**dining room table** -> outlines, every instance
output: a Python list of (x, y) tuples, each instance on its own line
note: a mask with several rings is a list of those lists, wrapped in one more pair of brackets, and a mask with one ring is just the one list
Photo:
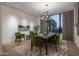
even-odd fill
[(39, 35), (43, 40), (45, 44), (46, 55), (48, 55), (48, 41), (52, 36), (56, 35), (56, 33), (52, 33), (44, 34), (40, 33)]

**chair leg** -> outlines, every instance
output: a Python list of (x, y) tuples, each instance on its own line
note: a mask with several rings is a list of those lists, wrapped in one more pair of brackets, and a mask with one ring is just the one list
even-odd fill
[(60, 50), (60, 47), (58, 43), (57, 49)]
[(40, 50), (40, 55), (42, 55), (41, 51), (41, 47), (39, 48)]
[(57, 47), (57, 45), (55, 45), (55, 49), (57, 53), (58, 52)]
[(19, 40), (20, 44), (21, 42), (21, 37)]
[(32, 43), (32, 39), (31, 41), (31, 52), (33, 48)]
[(25, 41), (25, 36), (24, 39)]
[(31, 45), (31, 55), (32, 57), (33, 49), (33, 45)]
[(33, 51), (33, 45), (31, 43), (31, 51)]

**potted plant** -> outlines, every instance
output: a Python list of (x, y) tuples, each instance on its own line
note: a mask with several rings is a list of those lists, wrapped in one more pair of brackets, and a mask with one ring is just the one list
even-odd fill
[(39, 27), (41, 26), (37, 25), (35, 26), (34, 27), (34, 32), (38, 34), (39, 30)]

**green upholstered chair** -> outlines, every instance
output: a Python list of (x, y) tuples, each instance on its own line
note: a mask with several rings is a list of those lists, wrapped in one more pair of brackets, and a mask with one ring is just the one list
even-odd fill
[(25, 34), (20, 34), (22, 39), (23, 37), (25, 41)]
[(21, 37), (20, 32), (16, 32), (15, 35), (15, 42), (21, 42)]
[(59, 36), (57, 35), (55, 35), (51, 37), (51, 39), (50, 43), (54, 45), (56, 50), (57, 51), (59, 47), (60, 39), (59, 41)]
[(34, 35), (37, 35), (37, 33), (35, 33), (32, 31), (30, 31), (30, 36), (29, 34), (31, 41), (31, 52), (33, 48), (32, 42), (32, 38), (33, 40)]
[(40, 52), (40, 56), (41, 54), (41, 49), (44, 45), (44, 43), (42, 39), (42, 38), (37, 35), (34, 35), (32, 38), (32, 48), (34, 46), (39, 48)]
[(30, 37), (35, 36), (33, 35), (37, 35), (37, 33), (35, 33), (32, 31), (30, 31)]

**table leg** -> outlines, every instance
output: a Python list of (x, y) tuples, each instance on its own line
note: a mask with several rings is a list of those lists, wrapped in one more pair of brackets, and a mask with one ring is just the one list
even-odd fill
[(46, 55), (48, 55), (48, 47), (47, 40), (45, 40), (45, 45)]
[(31, 52), (33, 50), (32, 39), (31, 40)]

